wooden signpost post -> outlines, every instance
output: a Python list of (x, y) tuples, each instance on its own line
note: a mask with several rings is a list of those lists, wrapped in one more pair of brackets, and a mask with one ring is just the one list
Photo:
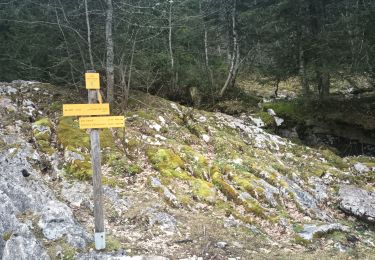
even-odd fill
[(67, 104), (63, 105), (63, 116), (96, 116), (100, 115), (100, 117), (81, 117), (79, 120), (80, 129), (90, 129), (91, 159), (93, 174), (93, 185), (94, 207), (95, 229), (95, 246), (96, 250), (101, 250), (105, 248), (105, 234), (104, 221), (103, 202), (102, 195), (103, 191), (102, 186), (101, 160), (100, 149), (100, 140), (99, 129), (104, 128), (125, 127), (125, 121), (124, 116), (101, 116), (110, 114), (109, 108), (109, 104), (102, 104), (100, 93), (99, 91), (100, 85), (99, 73), (95, 73), (94, 71), (90, 71), (85, 74), (86, 85), (86, 89), (88, 89), (88, 104)]

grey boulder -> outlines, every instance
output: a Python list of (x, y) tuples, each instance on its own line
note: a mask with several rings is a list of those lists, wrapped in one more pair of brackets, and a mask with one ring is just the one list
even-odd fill
[(50, 258), (45, 250), (38, 240), (34, 236), (26, 225), (21, 224), (15, 232), (13, 232), (9, 239), (6, 243), (3, 253), (2, 260), (12, 260), (16, 259), (29, 260), (39, 259), (41, 260), (50, 259)]
[(304, 225), (303, 230), (303, 231), (299, 233), (299, 236), (304, 239), (310, 241), (318, 235), (321, 235), (329, 233), (335, 231), (340, 231), (347, 232), (349, 231), (348, 227), (342, 225), (338, 223), (329, 223), (331, 224), (318, 225), (312, 224), (308, 224)]
[(73, 215), (71, 209), (63, 203), (57, 201), (51, 200), (46, 204), (41, 212), (41, 217), (38, 223), (39, 229), (40, 227), (45, 237), (50, 240), (56, 240), (61, 238), (66, 235), (68, 243), (77, 248), (84, 248), (89, 238), (84, 229), (74, 221)]
[(375, 191), (370, 192), (351, 185), (344, 185), (340, 187), (339, 193), (339, 197), (341, 201), (340, 204), (340, 209), (347, 213), (354, 215), (358, 218), (363, 219), (370, 222), (375, 222)]

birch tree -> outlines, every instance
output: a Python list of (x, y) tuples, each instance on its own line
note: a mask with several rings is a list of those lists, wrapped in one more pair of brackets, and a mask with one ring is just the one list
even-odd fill
[(228, 75), (226, 80), (223, 86), (220, 91), (219, 96), (222, 97), (227, 89), (235, 84), (236, 79), (240, 61), (240, 52), (238, 39), (237, 28), (237, 0), (232, 0), (231, 25), (231, 38), (232, 50), (230, 58), (230, 66)]

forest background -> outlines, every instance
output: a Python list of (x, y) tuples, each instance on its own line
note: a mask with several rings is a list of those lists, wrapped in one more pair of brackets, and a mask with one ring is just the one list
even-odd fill
[(212, 104), (234, 91), (238, 79), (248, 79), (278, 87), (279, 83), (290, 78), (298, 79), (298, 86), (305, 97), (325, 98), (329, 95), (331, 86), (336, 80), (348, 82), (353, 88), (357, 87), (356, 79), (363, 78), (374, 87), (375, 76), (375, 2), (370, 0), (171, 0), (100, 0), (3, 0), (0, 4), (0, 81), (9, 81), (17, 79), (30, 79), (62, 85), (73, 85), (78, 87), (83, 85), (83, 71), (94, 69), (102, 73), (107, 99), (112, 102), (114, 95), (121, 95), (126, 105), (130, 89), (138, 89), (187, 103), (195, 96), (199, 95), (200, 104)]

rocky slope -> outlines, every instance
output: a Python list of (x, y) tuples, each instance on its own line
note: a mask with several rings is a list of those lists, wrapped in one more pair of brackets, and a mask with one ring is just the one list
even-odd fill
[[(61, 117), (62, 103), (85, 103), (85, 95), (76, 91), (33, 82), (0, 83), (0, 202), (0, 255), (6, 259), (147, 259), (137, 255), (160, 255), (149, 259), (234, 259), (335, 258), (373, 258), (375, 246), (374, 211), (375, 157), (339, 157), (329, 150), (317, 150), (295, 144), (288, 140), (268, 133), (261, 128), (264, 124), (256, 117), (249, 115), (234, 117), (219, 113), (210, 113), (189, 108), (144, 93), (134, 93), (126, 112), (126, 129), (101, 130), (106, 232), (108, 236), (108, 246), (104, 252), (93, 252), (92, 233), (93, 228), (91, 174), (88, 133), (78, 128), (77, 118)], [(118, 115), (121, 111), (111, 110)]]

